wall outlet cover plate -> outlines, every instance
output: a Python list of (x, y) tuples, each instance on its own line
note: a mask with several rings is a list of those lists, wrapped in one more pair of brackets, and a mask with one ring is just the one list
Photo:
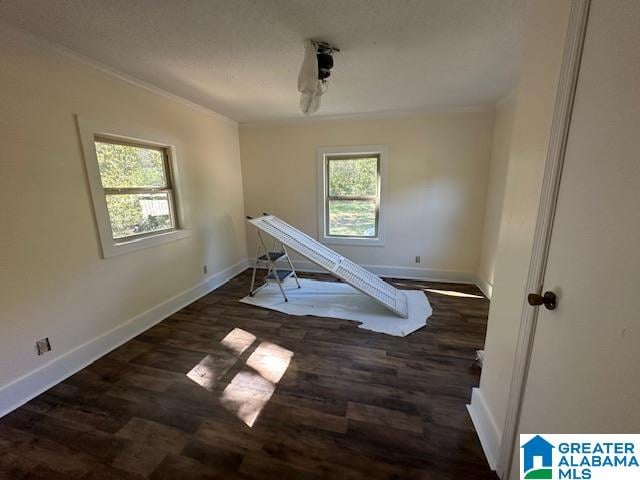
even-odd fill
[(38, 355), (41, 355), (51, 350), (51, 346), (48, 337), (43, 339), (36, 342), (36, 346)]

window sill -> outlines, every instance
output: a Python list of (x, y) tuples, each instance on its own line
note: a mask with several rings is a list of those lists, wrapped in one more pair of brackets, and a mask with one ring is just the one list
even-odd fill
[(323, 236), (320, 240), (320, 242), (326, 245), (333, 245), (356, 246), (365, 246), (380, 247), (384, 246), (384, 239), (379, 237), (375, 238), (346, 237), (331, 237)]
[(134, 239), (127, 241), (117, 242), (113, 241), (109, 244), (103, 245), (103, 258), (108, 258), (168, 243), (190, 237), (192, 234), (191, 230), (180, 229), (178, 230), (173, 230), (146, 237)]

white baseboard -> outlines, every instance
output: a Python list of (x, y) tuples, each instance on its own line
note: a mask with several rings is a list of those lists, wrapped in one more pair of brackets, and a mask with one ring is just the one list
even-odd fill
[(489, 300), (491, 300), (493, 285), (488, 282), (478, 277), (476, 277), (476, 282), (475, 282), (478, 287)]
[[(471, 272), (410, 267), (395, 266), (373, 265), (360, 265), (378, 276), (384, 277), (440, 282), (476, 284), (476, 278), (475, 274)], [(302, 272), (327, 273), (326, 270), (319, 267), (312, 262), (304, 260), (293, 260), (295, 270)], [(250, 264), (254, 265), (254, 259), (250, 259)]]
[(0, 418), (62, 381), (116, 348), (120, 346), (179, 310), (222, 285), (248, 267), (249, 261), (245, 259), (209, 277), (204, 281), (190, 288), (132, 318), (120, 325), (100, 335), (52, 360), (48, 363), (28, 373), (8, 384), (0, 388)]
[(500, 452), (500, 435), (495, 422), (486, 404), (479, 388), (473, 388), (472, 393), (471, 401), (467, 408), (489, 465), (491, 469), (495, 471), (497, 469)]

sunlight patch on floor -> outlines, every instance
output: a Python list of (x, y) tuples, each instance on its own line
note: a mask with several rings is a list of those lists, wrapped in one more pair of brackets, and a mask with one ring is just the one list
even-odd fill
[(290, 351), (270, 342), (262, 342), (247, 360), (247, 366), (252, 368), (264, 378), (275, 384), (280, 380), (288, 368), (293, 352)]
[(220, 400), (222, 404), (227, 410), (235, 415), (248, 426), (252, 427), (264, 407), (269, 401), (275, 390), (275, 384), (264, 378), (259, 374), (247, 372), (239, 372), (227, 386), (221, 395)]
[(221, 344), (226, 347), (240, 355), (256, 341), (256, 336), (244, 330), (237, 328), (235, 328), (230, 332), (221, 340)]
[(246, 365), (251, 371), (244, 370), (238, 373), (224, 390), (220, 399), (224, 407), (236, 416), (248, 426), (252, 427), (264, 407), (268, 402), (273, 394), (277, 384), (284, 375), (293, 356), (293, 352), (273, 343), (265, 341), (260, 344), (247, 360)]
[(445, 290), (431, 289), (423, 288), (422, 290), (424, 291), (441, 295), (456, 297), (473, 298), (483, 299), (485, 297), (481, 295), (472, 294), (460, 292), (449, 290)]
[(216, 363), (214, 358), (210, 355), (206, 355), (200, 362), (200, 363), (191, 369), (186, 375), (190, 379), (209, 391), (213, 391), (217, 380), (221, 373), (216, 371)]
[[(289, 350), (271, 342), (263, 341), (256, 348), (248, 358), (242, 370), (236, 374), (220, 395), (219, 399), (223, 407), (251, 428), (275, 391), (277, 383), (281, 380), (288, 368), (294, 353)], [(213, 392), (217, 383), (229, 369), (230, 365), (223, 366), (219, 359), (211, 355), (207, 355), (185, 375), (190, 379), (209, 391)], [(256, 336), (242, 329), (235, 328), (219, 342), (231, 352), (237, 363), (241, 354), (253, 345), (256, 341)]]

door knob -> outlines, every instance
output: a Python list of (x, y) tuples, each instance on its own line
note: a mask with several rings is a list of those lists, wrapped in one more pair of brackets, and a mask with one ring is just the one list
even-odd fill
[(556, 296), (552, 291), (548, 291), (541, 295), (534, 293), (529, 294), (527, 298), (529, 305), (534, 306), (538, 306), (543, 305), (549, 310), (554, 310), (556, 307)]

